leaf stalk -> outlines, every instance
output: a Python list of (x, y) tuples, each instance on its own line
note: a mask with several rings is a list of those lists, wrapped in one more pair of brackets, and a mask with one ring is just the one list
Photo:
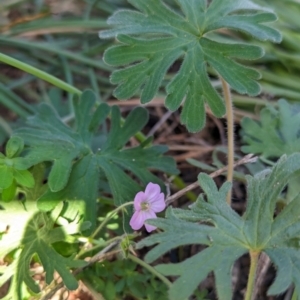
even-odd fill
[(92, 239), (94, 239), (104, 227), (108, 222), (111, 219), (120, 211), (124, 209), (126, 206), (133, 205), (133, 202), (127, 202), (118, 207), (114, 210), (103, 220), (95, 231), (91, 236)]
[(244, 300), (252, 300), (253, 293), (255, 284), (257, 267), (258, 265), (258, 261), (260, 254), (260, 252), (254, 251), (250, 251), (250, 259), (251, 261), (249, 274), (248, 279), (247, 288)]
[[(228, 155), (228, 164), (227, 177), (227, 181), (231, 182), (233, 181), (234, 161), (234, 124), (233, 107), (231, 94), (229, 85), (228, 84), (222, 77), (220, 77), (221, 79), (223, 91), (225, 102), (226, 107), (227, 129)], [(231, 205), (232, 190), (231, 188), (227, 195), (226, 199), (228, 204)]]
[(129, 254), (128, 253), (128, 258), (134, 262), (140, 265), (146, 269), (150, 272), (155, 276), (160, 279), (163, 283), (165, 283), (168, 288), (170, 288), (172, 284), (167, 278), (157, 271), (153, 267), (137, 257), (133, 255)]

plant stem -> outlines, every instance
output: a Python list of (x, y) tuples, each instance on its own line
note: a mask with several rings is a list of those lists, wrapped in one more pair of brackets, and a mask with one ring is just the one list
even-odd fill
[(153, 267), (137, 257), (130, 254), (128, 254), (128, 258), (140, 265), (149, 271), (155, 276), (158, 278), (167, 285), (168, 288), (170, 288), (172, 284), (167, 278), (158, 272)]
[(123, 238), (123, 236), (117, 236), (113, 238), (104, 242), (99, 241), (94, 239), (88, 239), (90, 244), (95, 245), (91, 248), (85, 249), (83, 246), (82, 248), (76, 256), (76, 259), (83, 259), (91, 253), (97, 251), (101, 248), (103, 248), (110, 244), (115, 242), (117, 241), (121, 241)]
[(4, 54), (0, 52), (0, 61), (24, 71), (37, 77), (43, 80), (52, 84), (57, 87), (70, 93), (81, 95), (81, 91), (76, 88), (57, 78), (47, 73), (27, 64), (20, 61)]
[(297, 297), (297, 293), (294, 289), (291, 300), (296, 300), (299, 298)]
[(260, 257), (260, 252), (258, 251), (250, 251), (250, 257), (251, 261), (249, 274), (248, 279), (247, 288), (245, 296), (245, 300), (252, 300), (252, 296), (254, 288), (256, 276), (256, 272), (258, 263), (259, 255)]
[(114, 217), (118, 212), (127, 206), (132, 205), (133, 205), (133, 202), (127, 202), (116, 208), (115, 210), (111, 211), (109, 215), (103, 220), (95, 231), (91, 236), (92, 239), (94, 239), (99, 233), (102, 229), (107, 223), (110, 219)]
[[(222, 86), (223, 90), (226, 108), (227, 126), (227, 131), (228, 153), (228, 166), (227, 177), (227, 181), (231, 182), (233, 181), (234, 159), (234, 124), (233, 107), (231, 95), (230, 88), (226, 81), (221, 77)], [(231, 204), (232, 189), (228, 192), (227, 197), (227, 202), (230, 206)]]

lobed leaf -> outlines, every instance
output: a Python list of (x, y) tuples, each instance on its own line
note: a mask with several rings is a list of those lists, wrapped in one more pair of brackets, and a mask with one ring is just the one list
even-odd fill
[[(126, 149), (125, 146), (129, 139), (144, 127), (148, 119), (148, 114), (146, 110), (140, 107), (134, 109), (127, 117), (124, 123), (122, 124), (120, 111), (118, 107), (110, 107), (103, 103), (93, 110), (95, 103), (95, 95), (90, 91), (85, 91), (80, 99), (75, 99), (74, 103), (75, 119), (75, 130), (64, 124), (53, 109), (45, 104), (41, 105), (36, 116), (29, 118), (27, 127), (17, 130), (16, 136), (23, 138), (26, 146), (24, 156), (29, 166), (49, 161), (54, 162), (48, 178), (48, 190), (38, 201), (38, 207), (45, 212), (54, 208), (59, 201), (70, 200), (69, 204), (82, 207), (82, 200), (84, 204), (84, 218), (94, 224), (96, 217), (96, 201), (99, 191), (99, 177), (107, 178), (116, 205), (131, 201), (136, 193), (141, 189), (138, 183), (131, 178), (131, 174), (135, 175), (143, 185), (153, 181), (162, 185), (162, 181), (148, 170), (150, 168), (173, 174), (177, 172), (173, 158), (162, 156), (168, 149), (162, 146), (150, 146), (142, 145), (132, 148)], [(94, 134), (105, 120), (111, 111), (111, 119), (110, 130), (102, 143), (95, 143)]]
[(281, 38), (279, 32), (265, 24), (275, 21), (276, 17), (272, 12), (247, 0), (229, 1), (213, 0), (210, 4), (202, 0), (187, 1), (183, 0), (177, 1), (181, 11), (174, 11), (161, 0), (128, 0), (137, 10), (122, 10), (118, 11), (108, 19), (108, 24), (114, 28), (100, 32), (100, 38), (109, 38), (116, 37), (120, 44), (107, 49), (104, 55), (104, 61), (110, 65), (125, 68), (114, 71), (111, 77), (111, 82), (118, 85), (114, 93), (118, 99), (127, 99), (133, 96), (141, 89), (141, 102), (146, 103), (152, 100), (160, 87), (167, 71), (176, 61), (181, 60), (181, 66), (178, 72), (166, 87), (167, 95), (165, 103), (170, 110), (177, 110), (184, 101), (181, 116), (181, 122), (186, 125), (189, 131), (195, 132), (201, 130), (205, 123), (205, 103), (208, 104), (215, 116), (220, 117), (225, 114), (225, 106), (222, 99), (211, 84), (207, 71), (207, 65), (213, 67), (230, 85), (233, 89), (242, 94), (257, 95), (261, 89), (256, 81), (261, 75), (256, 71), (241, 64), (233, 59), (253, 60), (263, 56), (263, 51), (260, 47), (237, 43), (224, 44), (210, 38), (210, 32), (225, 28), (242, 31), (260, 40), (269, 40), (273, 42), (280, 42)]
[(295, 104), (293, 105), (284, 100), (278, 100), (278, 109), (271, 107), (264, 108), (260, 113), (260, 120), (258, 121), (252, 120), (248, 118), (244, 118), (242, 121), (242, 128), (241, 135), (246, 145), (242, 147), (242, 151), (246, 153), (251, 153), (260, 154), (267, 158), (279, 157), (284, 154), (288, 155), (300, 151), (299, 127), (300, 125), (300, 106)]
[(232, 299), (230, 275), (233, 264), (243, 254), (249, 252), (265, 252), (277, 267), (277, 276), (268, 293), (273, 295), (283, 293), (293, 282), (297, 292), (300, 292), (300, 283), (299, 279), (300, 263), (299, 248), (300, 244), (299, 197), (290, 202), (276, 217), (275, 213), (277, 198), (296, 171), (300, 170), (300, 153), (288, 156), (283, 156), (271, 170), (247, 178), (248, 186), (247, 185), (248, 200), (245, 214), (241, 217), (226, 204), (226, 196), (230, 186), (227, 182), (218, 190), (213, 180), (207, 174), (200, 174), (198, 180), (206, 195), (200, 195), (196, 203), (190, 206), (190, 210), (175, 209), (169, 208), (165, 219), (153, 219), (146, 222), (163, 230), (163, 231), (148, 237), (138, 243), (138, 247), (150, 246), (154, 247), (147, 254), (145, 258), (146, 262), (152, 262), (172, 248), (192, 244), (201, 244), (206, 246), (205, 250), (177, 264), (157, 265), (157, 270), (168, 276), (178, 276), (177, 280), (173, 283), (169, 291), (169, 298), (173, 300), (187, 299), (210, 272), (214, 272), (216, 280), (216, 287), (219, 299), (226, 300)]
[[(1, 277), (7, 280), (11, 275), (13, 277), (10, 289), (13, 299), (22, 300), (22, 284), (25, 283), (32, 292), (39, 293), (40, 289), (38, 284), (32, 277), (29, 267), (34, 255), (37, 255), (45, 271), (46, 275), (45, 280), (47, 284), (50, 284), (54, 278), (54, 271), (58, 272), (67, 288), (73, 290), (77, 288), (78, 284), (76, 279), (70, 272), (70, 268), (80, 267), (84, 266), (87, 262), (75, 260), (73, 257), (64, 257), (56, 252), (52, 245), (53, 243), (66, 240), (69, 231), (63, 227), (54, 227), (54, 221), (46, 213), (37, 212), (33, 209), (27, 215), (23, 207), (23, 213), (20, 209), (21, 214), (26, 214), (25, 223), (22, 219), (23, 228), (14, 223), (8, 223), (13, 225), (8, 231), (12, 230), (16, 233), (21, 234), (20, 253), (13, 265), (14, 273), (8, 268)], [(9, 232), (8, 234), (4, 234), (0, 242), (1, 252), (6, 253), (13, 249), (12, 245), (8, 246), (14, 232)], [(20, 219), (21, 215), (11, 210), (13, 204), (10, 205), (5, 212), (4, 216), (10, 215), (14, 217), (18, 216)], [(77, 228), (71, 232), (73, 234), (79, 232), (80, 229), (77, 223)], [(14, 231), (17, 227), (21, 230)]]

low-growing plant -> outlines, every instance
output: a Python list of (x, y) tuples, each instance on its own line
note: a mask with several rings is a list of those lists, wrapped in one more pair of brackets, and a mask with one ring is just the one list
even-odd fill
[[(250, 269), (244, 300), (252, 300), (258, 263), (262, 253), (268, 256), (276, 268), (276, 277), (268, 291), (269, 296), (285, 292), (293, 283), (295, 288), (294, 297), (300, 296), (299, 217), (299, 194), (297, 173), (300, 169), (298, 108), (280, 99), (277, 109), (271, 106), (263, 108), (259, 122), (247, 118), (242, 121), (243, 152), (262, 155), (264, 162), (276, 159), (271, 166), (254, 175), (241, 176), (246, 180), (247, 204), (245, 211), (241, 216), (231, 207), (235, 160), (233, 108), (230, 89), (240, 94), (256, 95), (260, 94), (260, 72), (248, 66), (248, 62), (263, 57), (264, 51), (260, 46), (241, 42), (241, 36), (247, 35), (260, 41), (281, 42), (281, 34), (268, 24), (277, 19), (273, 11), (250, 0), (169, 0), (127, 0), (132, 9), (119, 9), (108, 20), (109, 28), (100, 32), (100, 39), (116, 38), (116, 43), (104, 52), (104, 62), (113, 69), (110, 82), (117, 85), (113, 95), (121, 101), (139, 95), (142, 104), (149, 103), (163, 87), (166, 94), (165, 107), (173, 111), (181, 109), (181, 123), (191, 132), (199, 132), (205, 126), (207, 110), (219, 118), (226, 116), (228, 134), (227, 143), (228, 166), (219, 170), (211, 166), (212, 175), (199, 173), (198, 182), (169, 197), (160, 172), (170, 175), (178, 175), (174, 159), (166, 155), (167, 147), (152, 144), (152, 138), (145, 138), (141, 132), (148, 121), (148, 111), (138, 106), (122, 118), (119, 108), (100, 101), (96, 94), (90, 90), (81, 91), (49, 74), (1, 53), (0, 60), (43, 79), (72, 94), (68, 109), (61, 109), (59, 92), (52, 90), (49, 103), (43, 103), (33, 109), (31, 117), (26, 115), (26, 123), (16, 129), (6, 144), (5, 154), (0, 153), (0, 256), (6, 264), (1, 269), (0, 285), (10, 280), (10, 288), (4, 299), (24, 300), (24, 286), (36, 299), (49, 299), (63, 285), (70, 290), (77, 289), (79, 279), (106, 299), (122, 299), (128, 295), (136, 299), (159, 299), (184, 300), (192, 296), (196, 299), (205, 299), (206, 293), (197, 288), (210, 272), (214, 272), (216, 292), (220, 300), (232, 299), (231, 271), (235, 262), (244, 254), (250, 254)], [(155, 267), (149, 265), (173, 249), (191, 244), (204, 246), (200, 252), (178, 263), (157, 263)], [(204, 192), (188, 209), (167, 207), (165, 218), (161, 212), (177, 198), (198, 185)], [(35, 279), (34, 262), (43, 266), (45, 286)], [(144, 224), (148, 233), (157, 230), (135, 244), (136, 233)], [(227, 182), (218, 188), (212, 178), (227, 171)], [(109, 222), (117, 216), (115, 236), (107, 234)], [(135, 251), (147, 246), (152, 247), (142, 261)], [(165, 76), (174, 65), (178, 70), (165, 85)], [(223, 94), (212, 83), (213, 79), (220, 80)], [(57, 284), (54, 279), (55, 271), (63, 281)], [(119, 260), (106, 260), (116, 254), (123, 258)], [(280, 199), (284, 199), (282, 210), (277, 210)], [(190, 161), (199, 166), (209, 169), (208, 165)], [(237, 164), (254, 161), (248, 157)], [(233, 32), (242, 32), (238, 40)]]

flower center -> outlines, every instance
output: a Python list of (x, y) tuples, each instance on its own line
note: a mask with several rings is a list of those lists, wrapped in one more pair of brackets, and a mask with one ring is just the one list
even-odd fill
[(141, 210), (146, 211), (150, 209), (150, 206), (148, 202), (142, 202), (141, 205)]

